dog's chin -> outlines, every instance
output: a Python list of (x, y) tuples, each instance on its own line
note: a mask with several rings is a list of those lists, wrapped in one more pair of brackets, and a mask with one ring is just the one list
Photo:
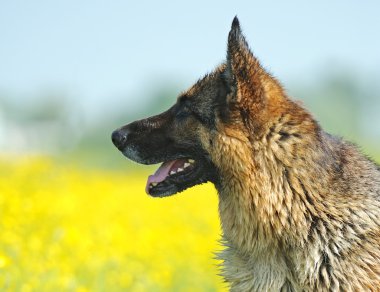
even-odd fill
[[(146, 192), (153, 197), (165, 197), (170, 196), (183, 191), (193, 186), (204, 183), (211, 180), (210, 171), (209, 167), (202, 164), (202, 162), (188, 158), (185, 159), (181, 158), (182, 159), (175, 160), (168, 162), (164, 162), (163, 165), (170, 163), (174, 169), (169, 170), (168, 174), (162, 181), (158, 182), (150, 181), (152, 176), (149, 177), (146, 188)], [(182, 161), (186, 167), (176, 167), (175, 164), (181, 164)]]

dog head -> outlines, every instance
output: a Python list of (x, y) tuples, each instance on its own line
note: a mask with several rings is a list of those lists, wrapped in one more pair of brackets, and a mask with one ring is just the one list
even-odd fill
[(241, 31), (238, 19), (234, 18), (228, 38), (227, 57), (226, 62), (198, 81), (189, 89), (178, 97), (177, 102), (168, 110), (156, 116), (133, 122), (114, 131), (112, 135), (112, 140), (116, 147), (128, 158), (139, 163), (146, 164), (163, 163), (156, 172), (148, 178), (146, 192), (153, 196), (167, 196), (184, 190), (194, 185), (209, 181), (213, 182), (218, 188), (223, 188), (223, 181), (246, 175), (251, 171), (252, 154), (255, 147), (259, 147), (256, 142), (261, 141), (274, 122), (280, 118), (288, 100), (278, 82), (265, 71), (250, 50), (246, 41)]

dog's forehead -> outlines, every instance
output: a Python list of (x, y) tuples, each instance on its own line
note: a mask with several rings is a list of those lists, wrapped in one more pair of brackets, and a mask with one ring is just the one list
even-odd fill
[(190, 100), (197, 100), (201, 99), (206, 96), (210, 96), (216, 92), (221, 80), (220, 76), (224, 71), (225, 67), (224, 63), (216, 68), (213, 72), (207, 74), (202, 78), (198, 80), (195, 84), (182, 94), (179, 97), (179, 101), (187, 99)]

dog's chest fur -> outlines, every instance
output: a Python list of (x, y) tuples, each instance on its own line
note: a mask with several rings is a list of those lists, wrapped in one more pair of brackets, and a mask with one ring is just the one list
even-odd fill
[(282, 287), (290, 284), (288, 280), (291, 276), (285, 259), (275, 244), (270, 243), (261, 236), (257, 226), (251, 229), (248, 225), (252, 226), (254, 221), (249, 221), (249, 218), (243, 218), (237, 209), (231, 212), (232, 208), (240, 208), (237, 206), (226, 206), (228, 203), (221, 200), (219, 207), (224, 234), (223, 242), (226, 247), (224, 251), (219, 255), (224, 262), (223, 276), (231, 285), (231, 291), (280, 291)]
[[(270, 216), (277, 212), (278, 220), (282, 220), (275, 206), (267, 206), (266, 210), (257, 210), (257, 205), (252, 201), (253, 197), (251, 193), (246, 193), (242, 190), (238, 191), (235, 187), (234, 191), (239, 193), (239, 196), (231, 195), (230, 189), (224, 193), (220, 193), (219, 209), (222, 225), (224, 235), (223, 242), (226, 248), (219, 256), (224, 262), (223, 276), (231, 285), (231, 291), (281, 291), (281, 289), (290, 289), (291, 285), (290, 280), (292, 277), (287, 260), (284, 256), (284, 251), (282, 246), (273, 235), (273, 224), (276, 224)], [(280, 223), (278, 233), (282, 232), (282, 228)]]
[(292, 272), (289, 267), (281, 242), (276, 239), (284, 231), (284, 226), (290, 225), (287, 210), (282, 204), (290, 204), (292, 202), (278, 201), (278, 192), (285, 192), (281, 169), (271, 166), (268, 173), (263, 169), (259, 172), (254, 168), (258, 167), (262, 168), (264, 160), (255, 165), (235, 161), (236, 165), (236, 172), (230, 174), (219, 191), (219, 211), (224, 235), (223, 240), (226, 248), (219, 256), (224, 262), (223, 276), (230, 283), (232, 291), (278, 291), (282, 289), (291, 291)]
[[(257, 151), (250, 160), (243, 153), (255, 153), (255, 145), (244, 148), (245, 142), (236, 147), (236, 136), (229, 141), (230, 148), (236, 152), (238, 159), (228, 161), (228, 169), (219, 188), (219, 210), (223, 231), (223, 242), (226, 248), (219, 256), (224, 261), (223, 276), (231, 284), (231, 291), (337, 291), (353, 291), (366, 288), (375, 292), (380, 282), (380, 247), (379, 239), (380, 205), (379, 199), (361, 189), (349, 190), (343, 182), (335, 185), (329, 163), (323, 158), (324, 163), (316, 163), (321, 159), (320, 152), (306, 153), (307, 159), (303, 159), (303, 154), (299, 154), (295, 160), (291, 161), (292, 166), (288, 166), (287, 158), (278, 151)], [(360, 169), (371, 168), (366, 161), (359, 157), (351, 162)], [(380, 192), (377, 182), (367, 181), (373, 193)], [(350, 165), (341, 169), (343, 176), (350, 176)], [(356, 155), (356, 150), (348, 147), (345, 151), (352, 157)], [(336, 149), (335, 142), (326, 142), (326, 148)], [(349, 179), (351, 186), (355, 184), (353, 177)], [(359, 183), (364, 183), (367, 177), (363, 176)], [(228, 138), (223, 137), (225, 146)], [(277, 148), (273, 145), (264, 149)], [(320, 176), (315, 179), (316, 172)], [(220, 153), (225, 152), (219, 148)], [(290, 153), (290, 149), (285, 150)]]
[(274, 251), (271, 253), (258, 249), (249, 255), (240, 254), (240, 251), (232, 247), (229, 247), (220, 255), (224, 258), (225, 266), (223, 273), (225, 278), (231, 285), (231, 291), (281, 291), (283, 288), (292, 286), (288, 279), (290, 275), (286, 263), (283, 257)]

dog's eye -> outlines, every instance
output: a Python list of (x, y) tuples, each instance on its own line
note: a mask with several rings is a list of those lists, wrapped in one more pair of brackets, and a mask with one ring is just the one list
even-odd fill
[(176, 114), (176, 118), (181, 119), (183, 119), (188, 117), (192, 114), (191, 113), (190, 109), (186, 106), (182, 106), (177, 112)]

